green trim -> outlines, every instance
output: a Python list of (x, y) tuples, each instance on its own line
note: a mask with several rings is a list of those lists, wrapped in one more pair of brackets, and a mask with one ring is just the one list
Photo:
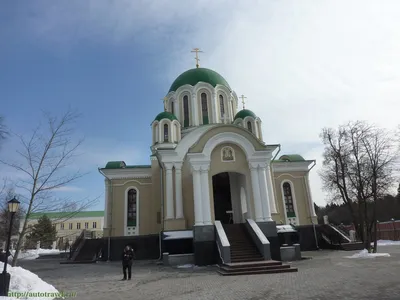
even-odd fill
[(168, 119), (172, 121), (174, 120), (178, 120), (177, 117), (173, 114), (169, 112), (164, 111), (164, 112), (159, 113), (156, 117), (154, 121), (161, 121), (163, 119)]
[(116, 169), (131, 168), (131, 169), (135, 168), (139, 169), (146, 168), (151, 168), (151, 165), (126, 165), (125, 162), (121, 161), (111, 161), (107, 163), (104, 169)]
[(209, 120), (208, 116), (204, 116), (203, 119), (203, 125), (208, 125), (209, 124)]
[(246, 109), (244, 109), (240, 111), (235, 115), (234, 120), (239, 119), (244, 119), (244, 118), (249, 116), (255, 118), (256, 118), (256, 116), (253, 111)]
[(78, 218), (99, 217), (104, 217), (104, 211), (83, 211), (79, 212), (45, 212), (31, 213), (28, 218), (29, 219), (38, 219), (44, 215), (45, 215), (50, 219), (55, 219)]
[(214, 71), (206, 68), (194, 68), (196, 69), (191, 69), (183, 73), (177, 77), (170, 87), (169, 92), (175, 91), (181, 87), (187, 84), (193, 86), (200, 82), (210, 83), (214, 87), (219, 84), (224, 86), (231, 90), (231, 89), (227, 82), (221, 75)]
[(127, 226), (131, 227), (132, 226), (136, 226), (136, 219), (132, 219), (134, 220), (131, 220), (127, 222)]

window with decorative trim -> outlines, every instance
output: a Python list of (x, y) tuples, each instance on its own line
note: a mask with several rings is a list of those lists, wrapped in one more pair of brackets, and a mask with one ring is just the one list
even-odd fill
[(168, 142), (169, 139), (168, 124), (164, 124), (164, 142)]
[(84, 228), (87, 229), (89, 228), (89, 222), (85, 222), (84, 224)]
[(296, 216), (293, 199), (292, 191), (291, 186), (289, 182), (284, 182), (283, 185), (284, 200), (285, 204), (287, 217), (291, 218), (296, 217)]
[(170, 106), (171, 107), (170, 110), (173, 115), (174, 113), (174, 103), (175, 102), (171, 101)]
[(76, 226), (77, 224), (77, 229), (81, 229), (81, 223), (77, 223)]
[(189, 104), (188, 97), (186, 94), (183, 98), (183, 102), (184, 120), (184, 127), (189, 127)]
[(201, 100), (202, 114), (203, 124), (209, 124), (208, 107), (207, 97), (206, 93), (202, 93), (201, 96)]
[(136, 226), (137, 218), (137, 190), (135, 189), (131, 189), (128, 191), (127, 208), (127, 226), (130, 227)]
[(221, 118), (224, 117), (225, 113), (224, 99), (222, 95), (219, 96), (220, 112), (220, 116)]

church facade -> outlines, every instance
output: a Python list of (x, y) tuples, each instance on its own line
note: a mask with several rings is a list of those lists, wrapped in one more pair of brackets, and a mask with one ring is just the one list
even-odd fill
[[(111, 161), (99, 170), (105, 177), (105, 200), (104, 237), (152, 235), (170, 231), (193, 231), (193, 239), (204, 242), (212, 239), (215, 221), (219, 221), (223, 224), (243, 223), (248, 219), (252, 219), (263, 228), (277, 224), (309, 225), (315, 223), (316, 219), (309, 181), (309, 172), (315, 164), (315, 160), (307, 160), (298, 154), (278, 155), (282, 146), (265, 142), (260, 118), (252, 111), (244, 108), (239, 110), (239, 98), (222, 76), (213, 70), (202, 68), (195, 68), (182, 73), (172, 84), (164, 100), (164, 111), (157, 115), (151, 124), (152, 141), (150, 161), (150, 165), (126, 165), (124, 161)], [(269, 236), (267, 228), (264, 232)]]

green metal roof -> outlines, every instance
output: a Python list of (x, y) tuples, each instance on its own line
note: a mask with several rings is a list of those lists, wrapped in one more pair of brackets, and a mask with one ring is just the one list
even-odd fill
[(78, 212), (44, 212), (32, 213), (29, 215), (29, 219), (38, 219), (44, 215), (51, 219), (75, 218), (98, 217), (104, 217), (104, 211), (82, 211)]
[(284, 161), (293, 162), (304, 162), (305, 160), (301, 155), (297, 154), (290, 154), (286, 155), (282, 155), (277, 162), (286, 162)]
[(230, 87), (226, 80), (222, 76), (216, 72), (212, 70), (205, 68), (194, 68), (196, 69), (191, 69), (183, 73), (177, 77), (170, 87), (169, 92), (175, 91), (180, 87), (184, 85), (188, 84), (192, 86), (196, 85), (199, 82), (203, 82), (211, 84), (214, 88), (218, 84), (222, 85), (230, 89)]
[(172, 121), (177, 119), (175, 115), (169, 112), (168, 112), (165, 111), (160, 113), (156, 116), (155, 121), (161, 121), (163, 119), (168, 119)]
[(244, 109), (240, 111), (235, 115), (234, 120), (239, 119), (243, 119), (248, 116), (250, 116), (254, 118), (256, 118), (256, 116), (252, 111), (247, 109)]
[(114, 169), (131, 168), (151, 168), (151, 165), (126, 165), (124, 161), (111, 161), (107, 163), (105, 168), (103, 169)]
[(109, 163), (108, 161), (105, 167), (105, 169), (112, 169), (125, 168), (126, 166), (125, 162), (123, 161), (110, 161)]

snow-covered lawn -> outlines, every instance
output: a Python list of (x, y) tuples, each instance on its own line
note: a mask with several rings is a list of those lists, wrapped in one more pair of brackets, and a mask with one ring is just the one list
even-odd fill
[[(31, 250), (21, 251), (19, 252), (18, 259), (25, 260), (31, 260), (35, 259), (39, 257), (39, 255), (54, 254), (58, 254), (64, 251), (56, 249), (33, 249), (35, 250)], [(14, 250), (10, 250), (12, 256), (13, 256), (15, 252)], [(8, 259), (12, 259), (11, 257)]]
[[(8, 264), (7, 269), (8, 273), (11, 275), (11, 279), (9, 293), (9, 297), (0, 297), (0, 299), (5, 299), (9, 300), (13, 299), (27, 299), (46, 300), (53, 299), (60, 296), (58, 291), (51, 285), (45, 282), (41, 279), (35, 274), (31, 272), (20, 267), (12, 267)], [(0, 270), (3, 270), (4, 264), (0, 261)]]

